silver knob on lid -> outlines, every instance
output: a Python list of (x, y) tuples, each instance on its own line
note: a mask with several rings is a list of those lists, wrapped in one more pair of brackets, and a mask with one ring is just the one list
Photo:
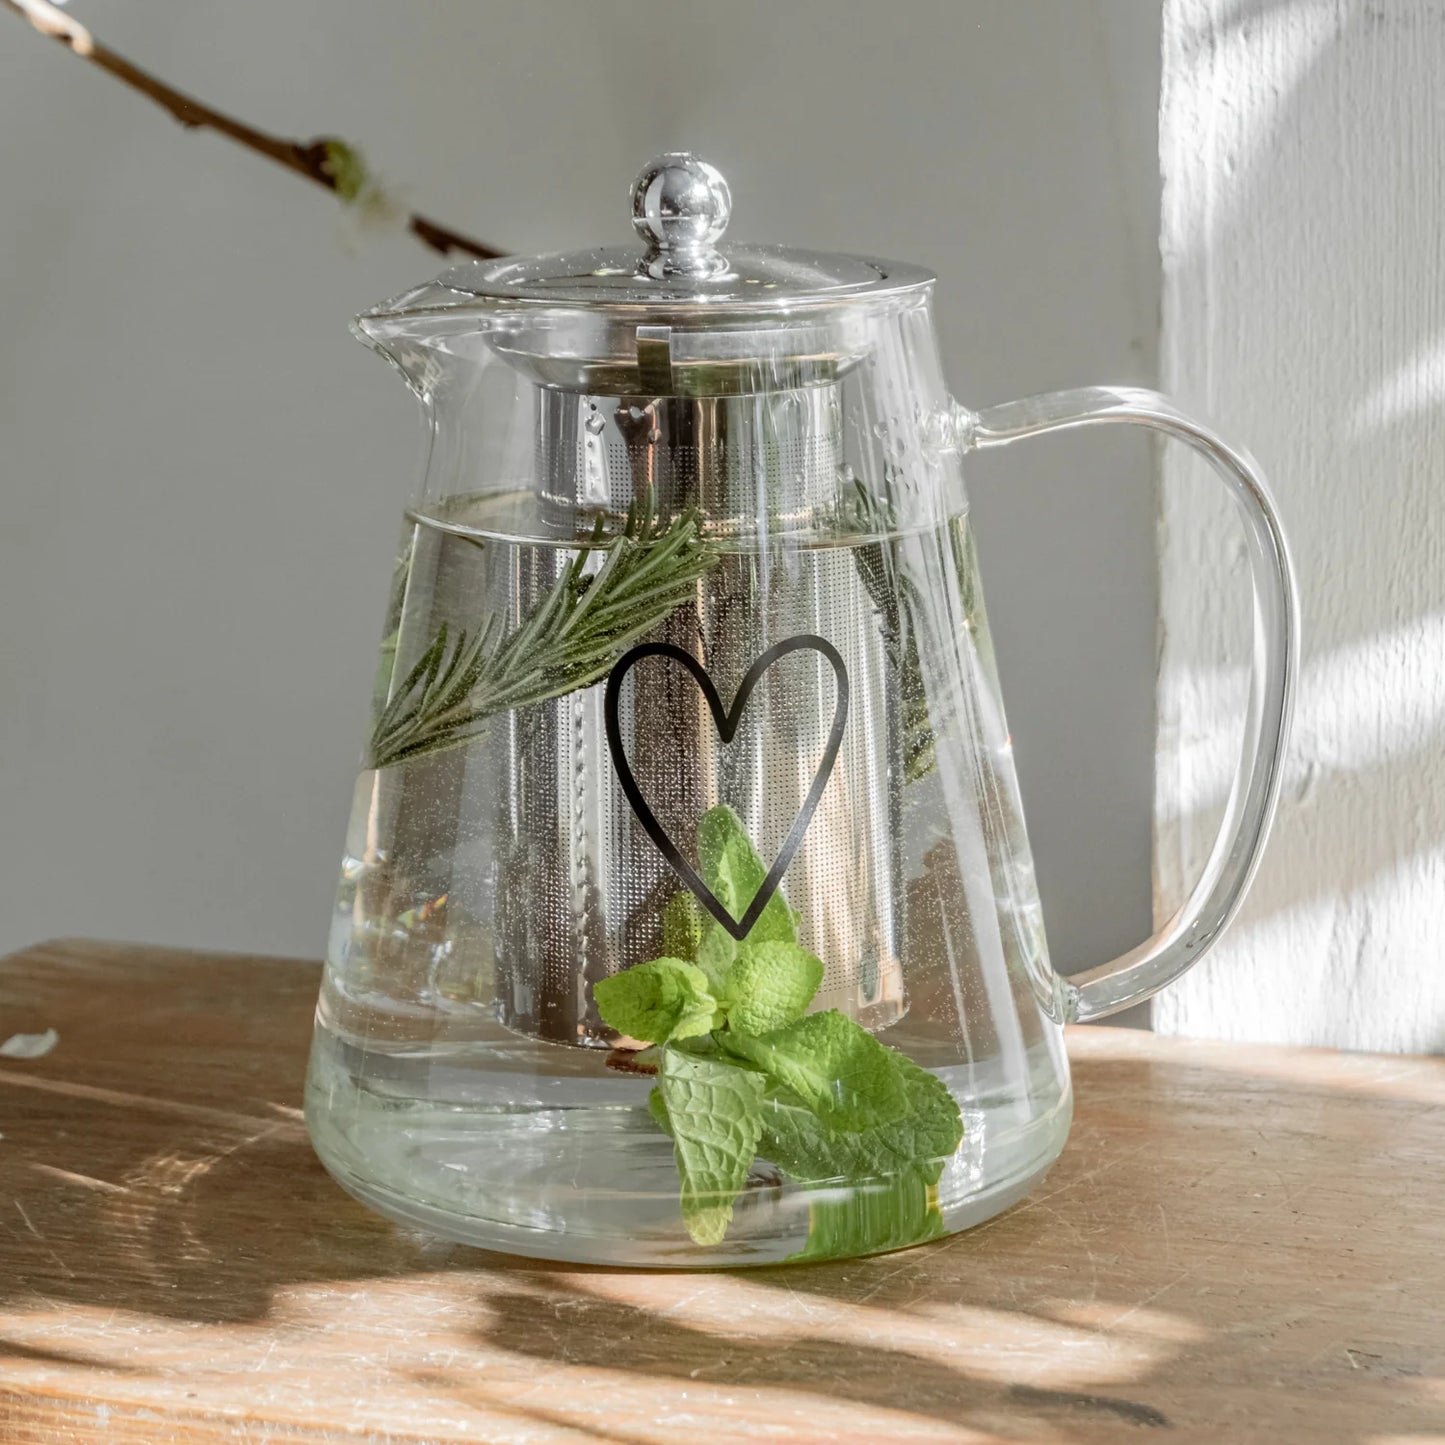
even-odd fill
[(682, 277), (705, 279), (728, 271), (728, 259), (714, 248), (730, 220), (731, 196), (727, 181), (716, 168), (689, 152), (671, 152), (658, 157), (642, 170), (632, 186), (632, 222), (649, 249), (638, 266), (639, 273), (655, 278)]

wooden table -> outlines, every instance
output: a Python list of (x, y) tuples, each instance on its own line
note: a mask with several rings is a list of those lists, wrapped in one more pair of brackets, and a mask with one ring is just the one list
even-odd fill
[(1258, 1440), (1416, 1445), (1445, 1432), (1445, 1061), (1180, 1042), (1117, 1029), (1073, 1032), (1079, 1115), (1064, 1158), (1032, 1198), (986, 1226), (931, 1246), (868, 1260), (732, 1274), (660, 1274), (541, 1265), (433, 1241), (385, 1222), (344, 1196), (312, 1159), (298, 1109), (317, 969), (309, 963), (58, 942), (0, 961), (0, 1036), (57, 1028), (60, 1043), (42, 1059), (0, 1059), (0, 1434), (6, 1445), (179, 1441), (640, 1442)]

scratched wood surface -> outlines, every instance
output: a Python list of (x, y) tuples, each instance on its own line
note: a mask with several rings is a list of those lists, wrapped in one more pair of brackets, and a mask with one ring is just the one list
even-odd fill
[(1119, 1029), (1073, 1033), (1079, 1117), (1064, 1157), (1031, 1199), (986, 1226), (938, 1244), (868, 1261), (737, 1274), (653, 1274), (542, 1265), (448, 1245), (390, 1225), (345, 1197), (313, 1162), (298, 1110), (317, 968), (307, 963), (58, 942), (0, 961), (0, 1037), (56, 1027), (60, 1043), (46, 1058), (0, 1060), (0, 1441), (12, 1445), (131, 1445), (135, 1442), (495, 1441), (1114, 1441), (1138, 1438), (1405, 1445), (1445, 1436), (1445, 1061), (1179, 1042)]

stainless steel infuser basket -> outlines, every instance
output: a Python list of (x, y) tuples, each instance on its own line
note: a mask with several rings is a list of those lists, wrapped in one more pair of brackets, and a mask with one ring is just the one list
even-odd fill
[[(492, 281), (530, 304), (492, 330), (491, 345), (534, 386), (537, 508), (565, 534), (585, 535), (596, 518), (615, 525), (635, 506), (664, 518), (695, 510), (722, 557), (660, 636), (705, 667), (726, 707), (754, 659), (779, 637), (826, 635), (837, 648), (846, 679), (846, 724), (803, 848), (788, 867), (784, 896), (805, 920), (826, 970), (820, 1002), (881, 1027), (904, 1009), (900, 961), (904, 900), (899, 804), (903, 741), (891, 661), (868, 586), (849, 547), (823, 544), (840, 532), (839, 508), (851, 497), (841, 387), (865, 358), (850, 307), (826, 304), (929, 279), (862, 260), (843, 278), (766, 247), (725, 254), (716, 247), (729, 220), (729, 189), (718, 171), (689, 155), (667, 155), (643, 172), (633, 187), (634, 222), (647, 247), (632, 269), (597, 266), (597, 254), (583, 258), (603, 294), (593, 314), (550, 313), (544, 298), (560, 279), (534, 260)], [(611, 1037), (590, 1002), (590, 984), (661, 952), (660, 917), (680, 878), (637, 819), (609, 753), (600, 685), (512, 718), (500, 830), (513, 844), (499, 875), (494, 939), (504, 1022), (530, 1036), (605, 1045)], [(776, 856), (807, 798), (814, 774), (795, 760), (820, 756), (840, 705), (840, 678), (819, 651), (799, 650), (773, 664), (757, 684), (773, 705), (746, 709), (727, 748), (694, 677), (661, 659), (640, 663), (622, 686), (619, 727), (637, 783), (662, 829), (684, 849), (702, 811), (722, 801), (734, 807), (765, 860)], [(769, 567), (802, 567), (808, 585), (785, 588), (759, 628), (758, 597), (770, 588)], [(558, 575), (546, 565), (522, 589), (540, 599)], [(805, 540), (795, 550), (769, 548), (769, 535)], [(794, 295), (798, 316), (776, 324)]]

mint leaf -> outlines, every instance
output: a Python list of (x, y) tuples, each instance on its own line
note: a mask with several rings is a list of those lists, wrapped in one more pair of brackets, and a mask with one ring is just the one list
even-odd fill
[[(742, 919), (767, 874), (737, 814), (722, 804), (706, 812), (698, 825), (698, 848), (701, 879), (735, 920)], [(725, 979), (736, 958), (739, 945), (712, 916), (703, 912), (691, 895), (679, 893), (669, 903), (664, 911), (663, 934), (668, 953), (694, 961), (708, 976), (714, 994), (721, 996)], [(796, 919), (780, 893), (774, 893), (746, 938), (749, 944), (765, 942), (796, 943)]]
[(593, 985), (594, 998), (603, 1021), (623, 1035), (653, 1044), (704, 1034), (722, 1021), (706, 975), (696, 966), (676, 958), (661, 958), (629, 968)]
[(751, 1035), (766, 1034), (802, 1019), (821, 983), (824, 969), (820, 960), (794, 943), (748, 941), (737, 949), (736, 959), (725, 978), (722, 1002), (728, 1010), (728, 1029)]
[(701, 938), (697, 948), (695, 961), (708, 977), (715, 994), (721, 995), (726, 977), (735, 959), (737, 945), (728, 933), (709, 916), (703, 923)]
[[(701, 875), (707, 886), (735, 921), (740, 921), (766, 878), (766, 870), (736, 813), (724, 804), (706, 811), (698, 825), (698, 847)], [(749, 942), (778, 941), (796, 943), (796, 928), (793, 915), (779, 892), (774, 892), (747, 936)]]
[(764, 1102), (764, 1126), (759, 1151), (799, 1183), (829, 1181), (811, 1192), (809, 1236), (803, 1249), (790, 1258), (799, 1261), (852, 1256), (903, 1247), (938, 1236), (944, 1228), (934, 1188), (945, 1164), (962, 1139), (963, 1127), (958, 1105), (942, 1082), (902, 1054), (895, 1054), (903, 1073), (908, 1100), (908, 1111), (896, 1121), (854, 1133), (829, 1129), (787, 1092), (774, 1089)]
[(690, 893), (680, 892), (673, 895), (663, 910), (661, 922), (663, 952), (667, 956), (693, 962), (696, 958), (702, 935), (702, 912), (697, 902)]
[(906, 1099), (906, 1111), (903, 1117), (880, 1131), (892, 1153), (899, 1158), (911, 1158), (915, 1170), (931, 1185), (937, 1182), (948, 1159), (954, 1154), (963, 1138), (964, 1128), (959, 1105), (943, 1081), (902, 1053), (893, 1051), (903, 1075)]
[(799, 1183), (886, 1178), (910, 1171), (925, 1185), (935, 1185), (948, 1158), (955, 1152), (963, 1136), (962, 1118), (957, 1103), (941, 1080), (900, 1053), (891, 1050), (903, 1077), (907, 1111), (894, 1121), (854, 1132), (829, 1128), (791, 1092), (773, 1087), (764, 1101), (761, 1153)]
[(904, 1071), (899, 1061), (902, 1056), (882, 1045), (859, 1025), (836, 1010), (812, 1014), (787, 1027), (759, 1037), (729, 1031), (718, 1038), (726, 1049), (753, 1063), (790, 1092), (825, 1125), (838, 1130), (859, 1130), (897, 1120), (908, 1106)]
[(660, 1087), (654, 1086), (649, 1093), (647, 1106), (650, 1114), (654, 1121), (668, 1136), (672, 1137), (672, 1128), (666, 1105)]
[(791, 1263), (850, 1257), (901, 1248), (935, 1238), (945, 1231), (934, 1190), (911, 1172), (887, 1180), (818, 1190), (809, 1203), (809, 1233), (803, 1249), (788, 1258)]
[[(734, 1199), (740, 1193), (756, 1153), (761, 1127), (761, 1105), (764, 1083), (760, 1075), (713, 1059), (667, 1048), (659, 1068), (658, 1098), (674, 1141), (674, 1154), (681, 1179), (681, 1209), (688, 1233), (699, 1246), (721, 1243), (732, 1217)], [(659, 1111), (649, 1104), (656, 1120)]]

